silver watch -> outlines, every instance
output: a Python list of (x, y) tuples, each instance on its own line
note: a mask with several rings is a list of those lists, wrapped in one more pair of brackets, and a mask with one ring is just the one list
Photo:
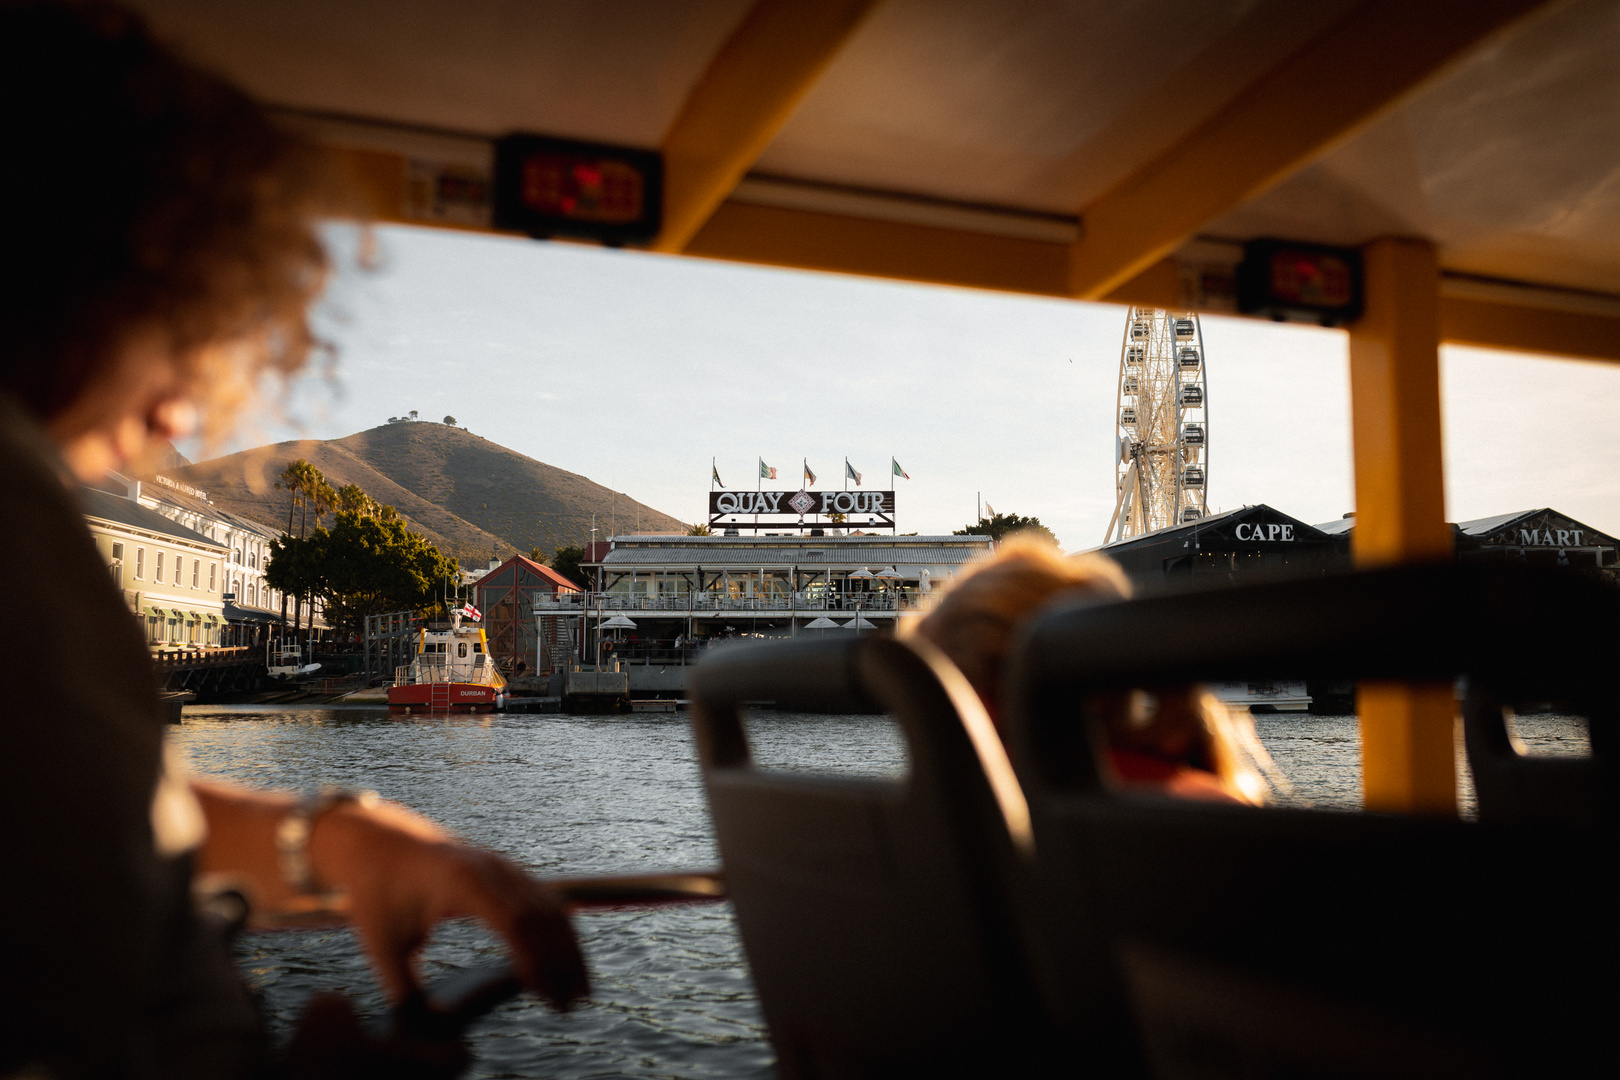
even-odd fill
[(338, 890), (323, 889), (315, 876), (309, 853), (309, 845), (315, 824), (323, 814), (337, 806), (352, 803), (364, 806), (372, 805), (379, 799), (376, 792), (334, 788), (327, 788), (304, 798), (280, 820), (274, 833), (280, 871), (285, 883), (295, 893), (308, 896), (325, 897), (338, 895)]

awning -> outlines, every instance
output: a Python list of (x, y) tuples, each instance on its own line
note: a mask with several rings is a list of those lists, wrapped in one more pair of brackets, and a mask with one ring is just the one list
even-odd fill
[(189, 617), (191, 621), (199, 623), (203, 622), (203, 616), (195, 611), (190, 611), (186, 613)]
[(208, 624), (216, 624), (220, 622), (219, 616), (213, 613), (206, 613), (203, 617), (204, 622)]
[(167, 619), (167, 612), (163, 609), (156, 606), (147, 606), (146, 609), (147, 614), (154, 617)]
[(224, 610), (224, 617), (228, 622), (237, 623), (273, 624), (280, 622), (279, 615), (275, 612), (263, 609), (247, 608), (240, 607), (230, 602), (226, 602)]
[(179, 620), (185, 620), (187, 613), (179, 609), (170, 609), (173, 616)]

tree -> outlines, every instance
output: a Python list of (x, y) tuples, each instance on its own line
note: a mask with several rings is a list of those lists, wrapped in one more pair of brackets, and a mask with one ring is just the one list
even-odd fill
[(455, 417), (451, 415), (446, 415), (443, 420), (444, 424), (453, 426), (457, 424), (457, 421)]
[(330, 530), (319, 526), (306, 538), (287, 536), (272, 542), (270, 560), (266, 568), (266, 582), (286, 593), (307, 595), (324, 601), (327, 619), (344, 631), (363, 632), (365, 616), (403, 610), (424, 613), (437, 605), (446, 582), (459, 580), (459, 566), (417, 534), (409, 532), (399, 520), (387, 521), (340, 509)]
[(326, 482), (318, 469), (306, 460), (298, 459), (287, 464), (278, 476), (274, 485), (275, 489), (288, 491), (291, 495), (287, 528), (288, 535), (292, 534), (295, 512), (300, 508), (304, 508), (307, 522), (307, 501), (317, 484)]
[[(304, 522), (307, 526), (308, 503), (311, 495), (318, 485), (326, 484), (324, 478), (316, 468), (306, 460), (298, 459), (287, 464), (279, 475), (274, 486), (278, 490), (288, 490), (290, 497), (286, 535), (291, 536), (295, 511), (302, 507), (304, 511)], [(284, 636), (287, 624), (287, 603), (289, 595), (296, 596), (303, 594), (282, 589), (280, 622)], [(304, 529), (301, 525), (300, 536), (304, 536)]]
[(687, 529), (686, 536), (710, 536), (714, 535), (711, 527), (704, 523), (694, 523)]
[(408, 414), (409, 419), (413, 421), (417, 420), (419, 416), (418, 410), (410, 410)]
[(335, 500), (335, 508), (341, 512), (355, 513), (367, 517), (377, 517), (382, 507), (356, 484), (350, 483), (337, 490)]
[(980, 518), (976, 524), (954, 531), (952, 535), (976, 535), (989, 536), (999, 544), (1007, 536), (1016, 533), (1030, 534), (1057, 546), (1058, 542), (1054, 534), (1035, 517), (1025, 517), (1014, 514), (997, 513), (991, 518)]
[(559, 574), (583, 589), (588, 587), (588, 580), (580, 565), (585, 555), (584, 547), (577, 545), (558, 547), (553, 555), (549, 565)]
[(542, 548), (538, 547), (532, 547), (527, 557), (532, 561), (543, 566), (551, 566), (550, 557), (546, 555)]

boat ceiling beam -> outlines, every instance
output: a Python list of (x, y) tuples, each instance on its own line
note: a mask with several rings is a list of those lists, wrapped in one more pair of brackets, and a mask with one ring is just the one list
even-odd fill
[(665, 164), (665, 197), (662, 228), (652, 247), (660, 252), (681, 252), (751, 168), (877, 1), (873, 0), (758, 0), (720, 49), (687, 98), (661, 143)]
[(1209, 221), (1269, 189), (1385, 113), (1431, 77), (1546, 0), (1368, 0), (1235, 95), (1225, 107), (1081, 210), (1082, 234), (1070, 251), (1068, 292), (1081, 299), (1102, 299), (1167, 256)]

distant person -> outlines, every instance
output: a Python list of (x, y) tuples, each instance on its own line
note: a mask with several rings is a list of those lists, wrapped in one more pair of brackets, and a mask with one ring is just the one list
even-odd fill
[(261, 1025), (218, 935), (193, 907), (192, 885), (200, 872), (238, 877), (263, 910), (284, 910), (339, 894), (389, 997), (399, 1000), (417, 989), (414, 955), (441, 918), (476, 915), (504, 937), (523, 982), (563, 1007), (588, 989), (573, 929), (554, 895), (508, 859), (458, 843), (441, 828), (399, 806), (367, 799), (310, 798), (187, 779), (164, 752), (165, 729), (147, 649), (86, 528), (74, 487), (114, 469), (136, 470), (171, 438), (223, 436), (263, 379), (295, 373), (318, 346), (306, 316), (329, 268), (317, 226), (330, 191), (316, 153), (280, 130), (247, 96), (156, 44), (139, 17), (108, 4), (0, 1), (0, 119), (8, 154), (0, 179), (0, 467), (5, 475), (0, 563), (11, 610), (51, 613), (49, 676), (11, 679), (0, 729), (0, 872), (0, 1076), (181, 1078), (262, 1076), (266, 1058)]
[[(938, 646), (962, 671), (1000, 731), (1003, 711), (1001, 699), (1006, 658), (1016, 634), (1026, 623), (1062, 599), (1085, 595), (1113, 601), (1130, 597), (1130, 583), (1116, 563), (1100, 555), (1064, 556), (1045, 541), (1015, 535), (1002, 543), (994, 555), (957, 576), (935, 607), (907, 631)], [(1236, 715), (1211, 694), (1196, 688), (1174, 693), (1114, 695), (1105, 711), (1109, 771), (1124, 785), (1150, 785), (1178, 797), (1259, 804), (1269, 787), (1260, 769), (1270, 767), (1247, 714)]]

